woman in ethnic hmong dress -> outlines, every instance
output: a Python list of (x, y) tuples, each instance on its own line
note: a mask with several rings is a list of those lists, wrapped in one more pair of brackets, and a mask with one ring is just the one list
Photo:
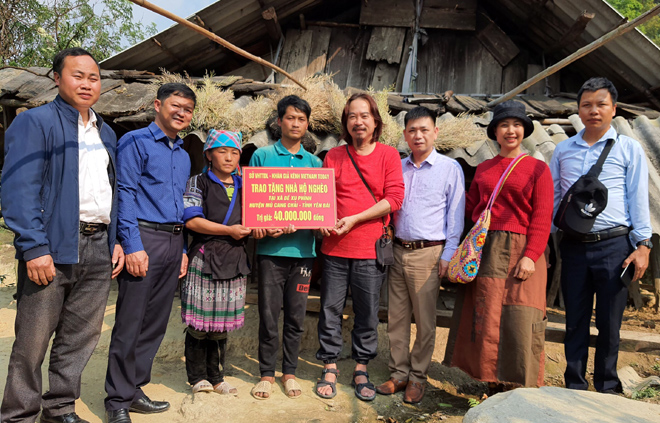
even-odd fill
[[(455, 306), (446, 349), (445, 364), (461, 368), (475, 379), (489, 383), (490, 393), (521, 386), (542, 386), (544, 371), (544, 338), (546, 322), (546, 287), (547, 271), (544, 253), (549, 236), (553, 206), (553, 183), (549, 169), (545, 162), (526, 156), (519, 162), (505, 182), (492, 208), (490, 228), (487, 234), (476, 279), (471, 283), (460, 286)], [(496, 140), (500, 146), (500, 154), (478, 166), (466, 199), (466, 215), (476, 221), (486, 205), (497, 183), (507, 167), (521, 152), (520, 143), (534, 131), (533, 122), (526, 116), (523, 104), (509, 100), (497, 106), (487, 131), (489, 138)]]
[(237, 394), (237, 390), (224, 380), (225, 354), (228, 332), (243, 327), (246, 284), (246, 277), (250, 272), (245, 246), (250, 230), (241, 225), (241, 177), (235, 174), (241, 153), (241, 134), (227, 131), (210, 130), (204, 148), (204, 154), (208, 164), (204, 172), (189, 179), (184, 197), (184, 219), (186, 227), (193, 237), (189, 252), (189, 266), (187, 275), (181, 287), (182, 319), (187, 326), (185, 344), (186, 371), (193, 393), (214, 391), (221, 394)]

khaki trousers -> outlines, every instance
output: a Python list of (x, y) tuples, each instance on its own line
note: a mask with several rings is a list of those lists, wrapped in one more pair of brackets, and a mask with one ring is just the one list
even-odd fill
[[(390, 267), (388, 281), (388, 334), (390, 342), (390, 355), (389, 366), (391, 377), (401, 381), (411, 380), (420, 383), (426, 381), (434, 349), (436, 329), (436, 305), (440, 284), (438, 273), (438, 264), (444, 246), (440, 245), (416, 250), (409, 250), (395, 244), (394, 249), (394, 264)], [(412, 351), (410, 351), (411, 319), (414, 314), (417, 332)]]

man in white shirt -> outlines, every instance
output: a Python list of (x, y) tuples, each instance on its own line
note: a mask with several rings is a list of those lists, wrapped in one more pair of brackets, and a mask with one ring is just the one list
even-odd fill
[[(16, 336), (9, 362), (9, 370), (0, 412), (2, 423), (34, 422), (41, 410), (41, 423), (85, 423), (75, 412), (75, 402), (80, 396), (81, 375), (99, 339), (111, 280), (123, 269), (124, 259), (122, 247), (116, 241), (115, 134), (90, 107), (99, 99), (101, 86), (99, 65), (90, 53), (80, 48), (70, 48), (57, 53), (53, 61), (54, 75), (59, 94), (52, 103), (20, 113), (8, 128), (5, 139), (5, 161), (2, 176), (2, 210), (7, 224), (14, 234), (18, 262)], [(53, 333), (48, 376), (49, 390), (42, 395), (42, 365)]]

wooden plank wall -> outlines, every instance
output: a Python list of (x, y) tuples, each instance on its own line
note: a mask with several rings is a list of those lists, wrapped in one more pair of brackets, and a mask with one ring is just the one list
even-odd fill
[(468, 33), (464, 33), (445, 31), (429, 31), (429, 37), (428, 42), (419, 49), (418, 58), (418, 70), (417, 91), (424, 92), (443, 92), (450, 89), (457, 93), (469, 94), (482, 93), (500, 93), (502, 82), (502, 67), (475, 36)]
[[(393, 27), (310, 27), (306, 30), (290, 29), (286, 32), (286, 38), (279, 65), (299, 79), (320, 72), (334, 74), (334, 80), (340, 88), (353, 87), (363, 89), (371, 87), (377, 90), (393, 86), (396, 91), (401, 91), (402, 80), (413, 36), (409, 29)], [(503, 67), (484, 43), (480, 41), (475, 32), (432, 29), (427, 29), (428, 38), (425, 44), (420, 44), (418, 48), (418, 71), (417, 92), (441, 93), (451, 89), (458, 94), (499, 94), (507, 91), (523, 82), (527, 78), (529, 55), (522, 51)], [(287, 82), (278, 74), (277, 82)]]
[[(434, 28), (464, 30), (475, 30), (477, 0), (464, 0), (459, 2), (454, 0), (424, 0), (420, 21), (422, 28)], [(415, 3), (410, 0), (382, 0), (374, 1), (362, 0), (362, 6), (360, 16), (360, 25), (368, 25), (409, 28), (413, 26), (415, 19)]]

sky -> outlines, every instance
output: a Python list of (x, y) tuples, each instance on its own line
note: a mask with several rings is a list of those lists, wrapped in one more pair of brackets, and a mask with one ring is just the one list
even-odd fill
[[(185, 18), (215, 2), (217, 0), (147, 0), (151, 3), (181, 17)], [(152, 22), (156, 23), (158, 32), (162, 31), (172, 26), (175, 22), (160, 15), (135, 4), (132, 4), (134, 21), (140, 21), (146, 25)]]

